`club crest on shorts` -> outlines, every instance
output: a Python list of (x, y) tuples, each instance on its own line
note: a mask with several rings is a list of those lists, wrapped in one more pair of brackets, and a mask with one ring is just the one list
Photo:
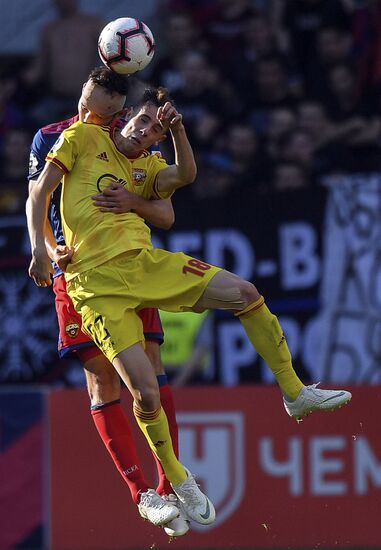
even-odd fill
[(78, 323), (74, 322), (70, 323), (65, 326), (65, 331), (67, 335), (73, 338), (75, 338), (78, 334), (80, 329), (80, 325)]
[(142, 185), (144, 182), (146, 178), (147, 174), (145, 169), (135, 168), (133, 168), (132, 171), (132, 177), (135, 184), (136, 185)]
[(244, 455), (244, 418), (241, 412), (232, 411), (220, 412), (182, 412), (177, 414), (179, 429), (181, 456), (183, 462), (195, 476), (197, 482), (214, 504), (216, 511), (216, 521), (207, 527), (194, 524), (192, 528), (198, 530), (213, 529), (222, 523), (232, 515), (239, 506), (244, 495), (245, 464)]

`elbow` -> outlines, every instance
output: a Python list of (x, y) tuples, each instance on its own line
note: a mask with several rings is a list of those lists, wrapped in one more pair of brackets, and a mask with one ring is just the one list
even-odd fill
[(190, 182), (188, 183), (192, 183), (196, 180), (197, 174), (197, 168), (195, 165), (191, 175)]
[(175, 215), (173, 211), (172, 213), (165, 218), (160, 226), (160, 229), (167, 230), (171, 229), (175, 221)]
[(195, 164), (188, 172), (188, 173), (183, 183), (184, 187), (186, 185), (192, 184), (196, 179), (197, 175), (197, 168)]

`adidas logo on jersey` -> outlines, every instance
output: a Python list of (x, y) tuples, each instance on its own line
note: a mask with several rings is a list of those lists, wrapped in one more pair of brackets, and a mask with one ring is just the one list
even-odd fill
[(96, 158), (97, 158), (104, 161), (109, 162), (109, 160), (106, 152), (103, 152), (96, 156)]

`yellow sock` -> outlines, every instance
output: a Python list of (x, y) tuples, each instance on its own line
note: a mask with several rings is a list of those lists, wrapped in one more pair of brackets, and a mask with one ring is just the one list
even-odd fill
[(148, 442), (150, 447), (160, 461), (162, 465), (167, 478), (173, 485), (177, 485), (186, 479), (187, 475), (183, 467), (176, 457), (173, 448), (166, 415), (162, 407), (154, 411), (143, 411), (134, 404), (133, 411), (138, 424)]
[(236, 314), (243, 326), (251, 342), (259, 354), (265, 361), (272, 371), (283, 393), (292, 400), (296, 399), (304, 385), (298, 377), (293, 369), (291, 357), (283, 332), (276, 316), (271, 313), (264, 302), (262, 295), (257, 301), (251, 304), (242, 311)]

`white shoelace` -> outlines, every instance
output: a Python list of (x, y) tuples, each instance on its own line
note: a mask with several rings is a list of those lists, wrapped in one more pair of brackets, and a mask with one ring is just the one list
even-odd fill
[(154, 493), (150, 493), (146, 492), (141, 494), (140, 503), (143, 506), (154, 508), (158, 509), (158, 510), (165, 506), (165, 502), (157, 495)]
[(183, 492), (187, 494), (187, 505), (190, 504), (193, 506), (198, 506), (200, 500), (198, 492), (198, 488), (199, 486), (192, 475), (188, 475), (188, 478), (182, 482), (180, 492), (183, 493)]

